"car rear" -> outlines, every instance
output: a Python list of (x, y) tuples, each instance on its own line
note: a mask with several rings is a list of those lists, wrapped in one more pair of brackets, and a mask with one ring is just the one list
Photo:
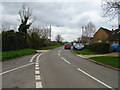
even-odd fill
[(65, 44), (64, 49), (71, 49), (71, 44)]

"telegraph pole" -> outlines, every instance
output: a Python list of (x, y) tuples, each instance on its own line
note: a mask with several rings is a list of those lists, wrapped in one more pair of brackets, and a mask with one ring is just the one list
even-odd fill
[(118, 29), (120, 29), (120, 5), (118, 8)]
[(51, 24), (50, 26), (50, 42), (51, 40)]
[(84, 27), (82, 25), (82, 34), (81, 39), (83, 44), (83, 33)]

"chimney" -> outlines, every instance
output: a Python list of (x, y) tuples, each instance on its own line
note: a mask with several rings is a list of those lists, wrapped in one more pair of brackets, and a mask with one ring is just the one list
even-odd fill
[(114, 30), (115, 29), (112, 29), (112, 33)]

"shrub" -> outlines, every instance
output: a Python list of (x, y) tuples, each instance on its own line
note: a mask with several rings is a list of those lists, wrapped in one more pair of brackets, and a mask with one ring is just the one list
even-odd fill
[(87, 45), (86, 48), (92, 51), (97, 52), (104, 54), (109, 52), (110, 48), (109, 44), (107, 43), (94, 43), (96, 44)]
[(35, 32), (33, 32), (33, 34), (32, 32), (30, 36), (31, 48), (35, 49), (39, 49), (40, 47), (41, 42), (39, 37), (37, 33)]
[(2, 51), (6, 51), (17, 50), (27, 48), (29, 48), (29, 44), (28, 46), (26, 39), (26, 34), (17, 32), (14, 32), (14, 30), (9, 30), (11, 31), (3, 31), (2, 34)]

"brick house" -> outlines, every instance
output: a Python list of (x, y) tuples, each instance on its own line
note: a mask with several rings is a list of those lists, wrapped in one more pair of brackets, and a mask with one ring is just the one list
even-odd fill
[(115, 29), (117, 30), (112, 30), (112, 35), (110, 35), (107, 39), (107, 41), (112, 42), (116, 42), (120, 41), (120, 29)]
[(92, 41), (92, 43), (96, 43), (104, 41), (106, 41), (108, 37), (110, 37), (112, 35), (112, 31), (109, 30), (105, 28), (101, 27), (100, 27), (96, 33), (94, 35)]

